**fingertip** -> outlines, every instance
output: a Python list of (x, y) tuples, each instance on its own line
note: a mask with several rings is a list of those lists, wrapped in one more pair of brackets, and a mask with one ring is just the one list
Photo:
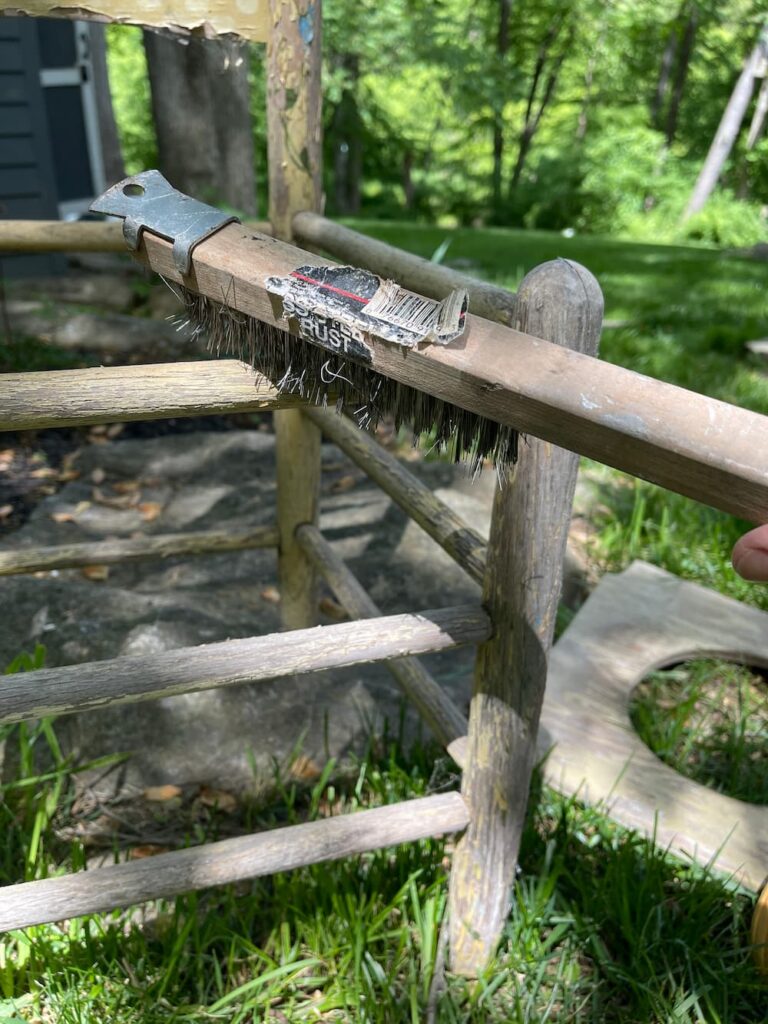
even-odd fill
[(734, 547), (731, 559), (734, 570), (744, 579), (751, 582), (768, 582), (768, 527), (763, 526), (756, 529), (742, 537)]

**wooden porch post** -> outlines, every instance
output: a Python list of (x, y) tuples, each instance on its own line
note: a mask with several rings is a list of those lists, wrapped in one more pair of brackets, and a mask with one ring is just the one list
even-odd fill
[[(534, 437), (521, 442), (520, 460), (513, 479), (496, 491), (484, 584), (484, 603), (493, 623), (494, 635), (478, 649), (462, 792), (470, 809), (470, 824), (454, 855), (450, 886), (450, 938), (452, 971), (474, 977), (492, 957), (500, 938), (509, 907), (536, 746), (536, 738), (562, 578), (562, 569), (579, 457)], [(589, 354), (597, 353), (603, 310), (602, 292), (592, 275), (578, 264), (559, 259), (540, 266), (527, 275), (518, 291), (514, 327), (535, 336)]]
[[(267, 101), (269, 165), (269, 218), (276, 238), (292, 241), (291, 220), (301, 210), (320, 211), (322, 198), (321, 47), (321, 0), (269, 0), (270, 33), (267, 48)], [(317, 522), (320, 479), (320, 429), (298, 410), (275, 412), (277, 467), (277, 512), (280, 537), (279, 566), (283, 627), (290, 630), (312, 626), (316, 619), (316, 574), (294, 538), (298, 525)]]

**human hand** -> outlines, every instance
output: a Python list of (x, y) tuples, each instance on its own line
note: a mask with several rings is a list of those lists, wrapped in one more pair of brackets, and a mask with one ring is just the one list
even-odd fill
[(754, 529), (739, 539), (734, 548), (732, 554), (732, 564), (737, 573), (746, 580), (758, 582), (768, 582), (768, 524)]

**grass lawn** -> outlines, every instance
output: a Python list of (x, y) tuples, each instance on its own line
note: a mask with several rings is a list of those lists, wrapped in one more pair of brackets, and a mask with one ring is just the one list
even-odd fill
[[(440, 926), (445, 910), (451, 844), (431, 841), (152, 905), (143, 928), (131, 914), (102, 915), (0, 936), (0, 1021), (137, 1024), (171, 1021), (282, 1022), (304, 1021), (383, 1022), (579, 1022), (756, 1024), (768, 1018), (768, 990), (750, 963), (748, 932), (754, 897), (697, 865), (679, 862), (594, 811), (534, 783), (509, 922), (497, 959), (475, 986), (441, 971)], [(675, 249), (499, 230), (454, 232), (410, 225), (364, 223), (355, 226), (428, 257), (450, 236), (446, 260), (511, 288), (535, 264), (558, 255), (577, 259), (595, 272), (605, 291), (608, 320), (630, 322), (605, 332), (602, 357), (768, 414), (768, 378), (743, 348), (744, 341), (768, 335), (767, 265), (696, 249)], [(756, 803), (768, 799), (765, 753), (768, 731), (765, 677), (699, 662), (649, 679), (639, 693), (633, 711), (636, 727), (660, 757), (698, 780)], [(730, 546), (747, 525), (615, 472), (591, 466), (602, 491), (594, 556), (603, 569), (617, 569), (638, 556), (767, 609), (768, 589), (738, 582), (727, 565)], [(72, 798), (69, 770), (57, 753), (54, 724), (0, 730), (9, 748), (18, 750), (19, 777), (5, 786), (0, 801), (0, 885), (83, 866), (87, 850), (58, 838)], [(458, 785), (450, 763), (426, 747), (404, 753), (396, 738), (375, 741), (350, 781), (286, 787), (273, 807), (239, 807), (237, 827), (260, 828), (394, 801)], [(216, 810), (188, 841), (223, 834), (233, 823)], [(34, 777), (34, 747), (46, 748), (58, 769), (47, 780)], [(22, 658), (13, 670), (33, 667)]]

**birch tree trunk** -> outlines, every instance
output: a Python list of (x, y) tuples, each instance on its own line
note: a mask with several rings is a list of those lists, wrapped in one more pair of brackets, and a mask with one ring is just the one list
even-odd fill
[(706, 159), (693, 190), (690, 200), (683, 216), (683, 222), (702, 209), (716, 185), (723, 167), (730, 153), (741, 126), (753, 93), (756, 74), (768, 54), (768, 23), (763, 28), (757, 43), (746, 60), (723, 115)]

